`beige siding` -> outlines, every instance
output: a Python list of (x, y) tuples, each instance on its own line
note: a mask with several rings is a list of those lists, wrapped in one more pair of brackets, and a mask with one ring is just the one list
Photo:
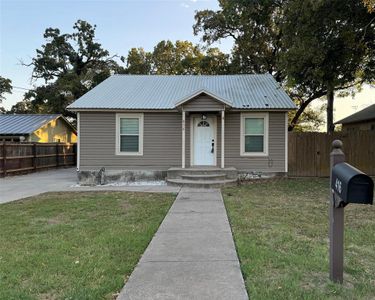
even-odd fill
[(90, 170), (105, 167), (109, 169), (142, 169), (165, 170), (173, 166), (177, 167), (181, 165), (181, 114), (177, 113), (144, 113), (144, 137), (143, 156), (133, 156), (115, 155), (116, 113), (93, 113), (81, 112), (80, 115), (80, 166), (82, 170)]
[(240, 156), (240, 131), (241, 113), (227, 113), (225, 121), (225, 165), (228, 166), (235, 167), (239, 170), (247, 170), (265, 172), (285, 172), (285, 113), (281, 112), (269, 112), (269, 157), (248, 157)]
[(204, 94), (202, 94), (198, 96), (183, 104), (183, 107), (185, 111), (193, 111), (197, 112), (210, 111), (214, 111), (221, 110), (224, 108), (224, 104), (208, 95)]
[[(144, 156), (115, 156), (115, 139), (116, 113), (96, 113), (80, 112), (80, 126), (81, 134), (80, 138), (81, 154), (80, 161), (82, 170), (95, 170), (103, 166), (109, 169), (138, 169), (165, 170), (171, 167), (181, 167), (182, 140), (181, 125), (182, 118), (180, 113), (144, 113)], [(225, 167), (235, 167), (240, 170), (271, 172), (284, 172), (285, 168), (285, 113), (269, 112), (269, 157), (240, 157), (240, 112), (226, 112), (225, 123)], [(190, 145), (191, 141), (190, 130), (190, 122), (192, 115), (187, 115), (186, 120), (186, 166), (190, 167)], [(217, 115), (217, 135), (216, 146), (217, 166), (220, 166), (221, 150), (221, 117)]]

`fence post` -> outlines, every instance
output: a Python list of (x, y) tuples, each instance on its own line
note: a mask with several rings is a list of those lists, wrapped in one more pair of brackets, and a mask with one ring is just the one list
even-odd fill
[(3, 158), (3, 177), (7, 176), (6, 175), (6, 141), (4, 141), (3, 144), (3, 150), (2, 154)]
[(37, 145), (35, 141), (33, 144), (32, 152), (33, 156), (33, 164), (34, 172), (36, 172), (37, 168)]
[(56, 168), (60, 167), (59, 166), (59, 143), (56, 143)]
[(78, 167), (77, 160), (77, 155), (78, 155), (77, 151), (78, 147), (76, 142), (74, 145), (73, 143), (73, 151), (74, 155), (73, 157), (74, 165)]
[(339, 283), (343, 283), (343, 258), (344, 226), (344, 208), (340, 207), (336, 208), (335, 205), (334, 193), (331, 187), (332, 177), (332, 169), (336, 164), (341, 163), (345, 161), (345, 155), (342, 150), (343, 144), (340, 140), (334, 140), (332, 143), (332, 151), (330, 154), (330, 191), (329, 214), (329, 253), (330, 275), (330, 279), (335, 282)]

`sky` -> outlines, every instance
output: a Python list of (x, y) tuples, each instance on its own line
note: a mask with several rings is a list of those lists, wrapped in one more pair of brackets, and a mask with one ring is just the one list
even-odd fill
[[(97, 25), (96, 36), (101, 45), (112, 54), (125, 55), (133, 47), (142, 47), (149, 51), (161, 40), (188, 40), (196, 43), (200, 43), (200, 36), (193, 36), (194, 15), (196, 10), (210, 9), (215, 10), (219, 8), (217, 0), (74, 0), (0, 0), (0, 75), (7, 78), (11, 79), (14, 87), (13, 94), (7, 95), (3, 105), (8, 109), (17, 102), (21, 100), (25, 92), (22, 88), (28, 89), (32, 87), (31, 76), (32, 69), (21, 65), (20, 60), (29, 63), (37, 50), (44, 43), (43, 34), (47, 27), (59, 28), (63, 33), (71, 33), (74, 22), (81, 19)], [(352, 97), (341, 98), (336, 101), (335, 110), (335, 120), (340, 119), (371, 104), (375, 103), (375, 89), (366, 86), (361, 93), (357, 94), (353, 100)], [(232, 40), (227, 39), (216, 45), (224, 52), (229, 53), (232, 46)]]

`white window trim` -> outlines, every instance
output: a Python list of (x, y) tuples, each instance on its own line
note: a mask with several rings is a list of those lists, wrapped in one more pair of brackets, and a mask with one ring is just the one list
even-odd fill
[[(143, 113), (117, 113), (116, 116), (116, 148), (115, 155), (132, 156), (143, 156), (143, 133), (144, 117)], [(139, 151), (137, 152), (126, 152), (120, 151), (120, 119), (122, 118), (138, 118), (139, 120)]]
[[(269, 113), (241, 113), (240, 136), (240, 156), (261, 157), (259, 156), (264, 157), (269, 155), (268, 151), (269, 137)], [(264, 151), (262, 152), (245, 152), (245, 118), (263, 118), (264, 120), (264, 132), (263, 147)]]

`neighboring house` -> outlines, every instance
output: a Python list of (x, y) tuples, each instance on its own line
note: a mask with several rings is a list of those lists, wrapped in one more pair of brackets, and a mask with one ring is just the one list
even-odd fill
[(368, 107), (349, 116), (335, 123), (336, 124), (342, 124), (342, 130), (343, 132), (347, 132), (356, 130), (375, 131), (375, 104), (373, 104)]
[[(221, 178), (237, 177), (237, 171), (249, 175), (270, 174), (285, 174), (287, 170), (287, 112), (296, 106), (270, 74), (260, 75), (219, 75), (215, 76), (195, 75), (170, 76), (166, 75), (116, 75), (112, 76), (88, 92), (67, 108), (77, 113), (78, 131), (78, 166), (80, 182), (89, 184), (103, 175), (103, 171), (97, 172), (104, 166), (106, 179), (134, 180), (140, 178), (163, 178), (176, 179), (195, 180), (205, 174), (215, 179)], [(224, 175), (218, 171), (227, 170)]]
[(75, 143), (77, 139), (77, 134), (76, 130), (62, 115), (56, 114), (0, 114), (0, 141), (18, 141), (35, 142), (46, 143), (59, 142), (66, 143)]

